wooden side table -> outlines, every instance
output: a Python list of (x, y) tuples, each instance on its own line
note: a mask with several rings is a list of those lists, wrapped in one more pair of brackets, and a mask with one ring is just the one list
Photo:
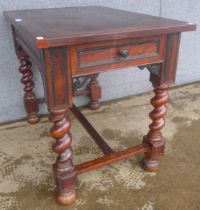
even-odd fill
[[(49, 134), (56, 140), (52, 147), (54, 151), (58, 154), (57, 159), (53, 167), (57, 189), (56, 199), (60, 203), (66, 205), (70, 204), (75, 201), (76, 196), (75, 192), (77, 175), (87, 171), (95, 169), (131, 157), (140, 153), (145, 153), (143, 164), (144, 169), (148, 171), (157, 171), (159, 164), (159, 159), (164, 153), (165, 141), (161, 133), (161, 129), (165, 126), (164, 116), (167, 110), (166, 105), (168, 98), (168, 88), (175, 82), (177, 61), (181, 32), (195, 30), (196, 25), (189, 23), (125, 11), (103, 7), (91, 6), (87, 7), (77, 7), (29, 10), (17, 11), (5, 11), (4, 14), (12, 26), (13, 37), (17, 56), (20, 62), (19, 72), (23, 74), (21, 81), (24, 85), (24, 102), (28, 115), (28, 121), (36, 124), (39, 120), (38, 112), (39, 103), (46, 102), (50, 115), (49, 119), (53, 124)], [(78, 109), (72, 102), (72, 95), (89, 94), (92, 102), (90, 106), (94, 109), (100, 108), (98, 101), (101, 96), (101, 89), (96, 76), (101, 72), (117, 69), (128, 66), (137, 66), (141, 69), (147, 68), (150, 73), (150, 80), (154, 87), (155, 96), (150, 100), (154, 108), (149, 115), (153, 122), (149, 126), (149, 132), (144, 137), (142, 144), (119, 152), (114, 152)], [(93, 138), (105, 155), (103, 157), (75, 166), (72, 164), (72, 150), (71, 146), (72, 138), (70, 131), (71, 123), (67, 115), (68, 108), (72, 111)], [(36, 64), (42, 76), (45, 95), (44, 99), (37, 99), (33, 91), (34, 86), (33, 75), (31, 68), (31, 61)], [(87, 90), (81, 92), (77, 91), (90, 76), (91, 81)]]

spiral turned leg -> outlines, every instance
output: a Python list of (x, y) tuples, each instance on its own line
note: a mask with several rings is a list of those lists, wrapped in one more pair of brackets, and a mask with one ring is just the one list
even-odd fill
[(167, 111), (166, 104), (168, 100), (168, 86), (154, 86), (154, 90), (155, 96), (151, 99), (151, 103), (154, 107), (154, 109), (149, 115), (152, 120), (152, 122), (149, 126), (150, 131), (149, 129), (148, 135), (144, 136), (143, 142), (147, 147), (148, 148), (143, 161), (143, 166), (145, 170), (152, 172), (157, 170), (159, 166), (159, 158), (164, 154), (165, 142), (165, 141), (162, 136), (161, 129), (164, 127), (165, 123), (164, 117)]
[(50, 131), (51, 136), (57, 141), (53, 144), (53, 149), (58, 155), (57, 159), (53, 167), (54, 172), (55, 176), (55, 182), (57, 186), (57, 191), (56, 198), (57, 202), (64, 205), (68, 205), (74, 202), (76, 198), (75, 192), (76, 182), (76, 175), (74, 169), (74, 167), (72, 161), (72, 150), (71, 145), (72, 139), (71, 135), (69, 131), (71, 126), (71, 121), (67, 118), (66, 114), (66, 110), (61, 110), (57, 111), (51, 111), (50, 115), (50, 119), (54, 124)]
[(36, 124), (39, 120), (40, 119), (38, 115), (39, 109), (37, 101), (34, 93), (33, 92), (34, 85), (33, 78), (33, 74), (31, 69), (32, 65), (30, 61), (28, 56), (20, 56), (19, 59), (21, 64), (19, 68), (19, 72), (22, 74), (21, 83), (24, 84), (24, 105), (28, 115), (27, 119), (30, 124)]
[(101, 86), (99, 84), (97, 79), (98, 75), (97, 73), (96, 75), (92, 75), (91, 80), (88, 86), (89, 92), (89, 97), (91, 101), (90, 106), (90, 107), (92, 110), (96, 110), (100, 108), (99, 100), (101, 97)]

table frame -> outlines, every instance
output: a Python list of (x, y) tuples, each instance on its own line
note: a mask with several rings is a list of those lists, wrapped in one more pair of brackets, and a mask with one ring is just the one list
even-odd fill
[[(158, 170), (159, 162), (160, 157), (164, 154), (165, 141), (162, 136), (161, 131), (165, 124), (164, 117), (166, 113), (166, 103), (168, 99), (168, 90), (170, 86), (169, 82), (159, 84), (156, 75), (160, 72), (161, 64), (154, 64), (146, 65), (138, 67), (141, 69), (147, 68), (150, 73), (150, 81), (153, 83), (155, 95), (150, 102), (154, 107), (154, 108), (150, 115), (152, 122), (149, 127), (150, 129), (148, 133), (144, 138), (142, 144), (134, 146), (128, 149), (118, 152), (114, 152), (101, 136), (78, 109), (74, 104), (70, 108), (76, 117), (91, 136), (102, 151), (105, 156), (74, 166), (73, 165), (72, 160), (71, 135), (69, 131), (71, 126), (71, 122), (67, 116), (67, 108), (60, 108), (56, 107), (56, 109), (49, 107), (50, 116), (49, 118), (54, 124), (50, 131), (50, 135), (57, 141), (52, 145), (54, 152), (58, 153), (58, 158), (56, 162), (53, 166), (58, 191), (57, 194), (57, 201), (62, 204), (67, 205), (72, 203), (75, 199), (75, 190), (77, 186), (77, 175), (92, 170), (132, 157), (138, 154), (145, 153), (146, 158), (143, 161), (143, 168), (148, 171), (152, 172)], [(25, 86), (24, 102), (28, 115), (28, 123), (35, 124), (40, 120), (38, 115), (39, 109), (38, 105), (45, 102), (45, 98), (37, 99), (33, 91), (34, 86), (31, 68), (31, 62), (28, 55), (20, 45), (17, 51), (16, 51), (21, 64), (18, 70), (23, 74), (21, 81)], [(98, 101), (101, 95), (100, 88), (96, 79), (97, 78), (97, 74), (91, 76), (92, 78), (88, 90), (82, 92), (75, 91), (75, 95), (83, 95), (89, 92), (92, 100), (91, 106), (92, 108), (94, 103), (94, 109), (100, 108)], [(180, 34), (173, 34), (175, 41), (175, 48), (170, 48), (171, 52), (175, 50), (177, 55), (178, 50)], [(175, 78), (175, 71), (172, 71), (171, 78)], [(76, 84), (74, 84), (74, 89), (76, 89)]]
[[(50, 134), (56, 141), (51, 148), (59, 155), (53, 167), (57, 189), (57, 195), (56, 197), (58, 202), (65, 205), (71, 204), (75, 199), (75, 190), (77, 186), (77, 175), (92, 170), (132, 157), (138, 154), (145, 153), (145, 157), (143, 161), (143, 168), (148, 171), (152, 172), (158, 170), (160, 157), (164, 154), (165, 141), (162, 135), (161, 130), (165, 124), (164, 117), (167, 111), (166, 104), (168, 97), (168, 89), (175, 78), (177, 58), (180, 38), (180, 33), (168, 35), (167, 42), (168, 47), (167, 49), (168, 53), (166, 63), (162, 64), (158, 63), (141, 66), (138, 67), (141, 69), (148, 69), (150, 73), (150, 80), (155, 88), (154, 90), (155, 96), (151, 99), (151, 103), (154, 107), (153, 111), (149, 115), (153, 122), (150, 124), (148, 134), (144, 136), (142, 144), (133, 147), (119, 152), (114, 152), (101, 136), (78, 109), (74, 104), (70, 105), (71, 101), (67, 101), (69, 105), (65, 107), (56, 105), (52, 96), (53, 94), (52, 87), (48, 87), (51, 96), (45, 96), (49, 100), (48, 104), (50, 114), (49, 119), (54, 124), (50, 130)], [(72, 150), (71, 146), (72, 138), (70, 132), (71, 123), (67, 115), (68, 106), (83, 126), (93, 138), (102, 151), (106, 156), (74, 166), (72, 162)], [(33, 91), (34, 85), (30, 58), (21, 45), (15, 40), (16, 52), (19, 60), (21, 64), (19, 70), (22, 75), (21, 81), (24, 85), (24, 103), (28, 116), (28, 123), (35, 124), (40, 120), (38, 115), (39, 109), (38, 105), (46, 101), (45, 98), (41, 99), (37, 99)], [(91, 107), (95, 104), (94, 109), (99, 108), (100, 88), (96, 79), (97, 74), (93, 75), (89, 87), (86, 93), (90, 92), (92, 103)], [(158, 80), (157, 76), (162, 68), (167, 68), (163, 74), (169, 73), (167, 78)], [(75, 95), (81, 95), (84, 93), (75, 91)], [(172, 59), (170, 55), (174, 55), (176, 59)], [(47, 79), (53, 79), (49, 75)], [(72, 93), (69, 93), (69, 94), (72, 99)], [(48, 61), (45, 65), (50, 65), (48, 62)], [(46, 82), (48, 85), (49, 81)], [(55, 62), (60, 62), (59, 60)], [(73, 80), (71, 80), (71, 85)]]
[[(22, 75), (21, 82), (24, 86), (24, 105), (28, 115), (27, 119), (30, 124), (38, 123), (40, 118), (38, 114), (39, 110), (39, 104), (46, 103), (49, 111), (49, 119), (53, 124), (50, 130), (50, 135), (56, 141), (52, 146), (53, 151), (57, 154), (57, 159), (53, 167), (57, 189), (56, 198), (59, 203), (64, 205), (68, 205), (74, 202), (76, 198), (77, 179), (77, 175), (92, 170), (132, 157), (138, 154), (144, 153), (145, 157), (142, 164), (144, 169), (151, 172), (158, 170), (160, 157), (164, 154), (165, 141), (162, 135), (161, 130), (165, 124), (164, 118), (166, 114), (167, 110), (166, 104), (168, 100), (168, 90), (175, 81), (178, 54), (181, 32), (188, 30), (195, 30), (195, 25), (186, 24), (171, 28), (171, 33), (169, 28), (157, 28), (158, 34), (153, 34), (155, 29), (149, 29), (149, 34), (143, 30), (140, 35), (137, 30), (133, 32), (122, 33), (118, 36), (118, 40), (129, 40), (137, 42), (139, 36), (144, 41), (152, 37), (155, 39), (160, 36), (160, 57), (152, 58), (142, 58), (138, 61), (123, 62), (125, 61), (126, 52), (124, 51), (122, 55), (123, 59), (117, 65), (110, 65), (109, 70), (114, 70), (118, 65), (123, 65), (123, 67), (130, 66), (131, 62), (133, 67), (138, 66), (141, 70), (148, 69), (150, 73), (150, 81), (153, 85), (155, 94), (151, 100), (153, 108), (149, 115), (152, 122), (149, 126), (149, 131), (143, 138), (143, 143), (122, 151), (116, 152), (112, 149), (73, 103), (72, 98), (74, 96), (88, 95), (91, 101), (90, 106), (94, 110), (100, 108), (99, 101), (101, 97), (101, 87), (97, 81), (98, 74), (105, 70), (105, 66), (95, 72), (93, 67), (93, 71), (87, 70), (86, 74), (75, 74), (73, 65), (75, 63), (74, 48), (69, 45), (56, 46), (50, 47), (47, 45), (46, 40), (38, 42), (39, 50), (32, 43), (28, 43), (26, 39), (26, 31), (20, 31), (16, 29), (14, 20), (8, 16), (11, 22), (16, 54), (20, 63), (19, 71)], [(71, 149), (72, 137), (70, 132), (71, 122), (67, 115), (67, 110), (71, 110), (102, 151), (105, 156), (74, 166), (72, 160), (72, 147)], [(45, 94), (44, 98), (36, 98), (33, 90), (34, 86), (32, 67), (32, 61), (36, 64), (42, 76)], [(96, 46), (101, 46), (102, 41), (108, 40), (111, 41), (112, 34), (102, 36), (102, 40), (98, 40), (98, 36), (91, 41)], [(90, 79), (89, 84), (85, 90), (81, 89), (86, 83)], [(84, 37), (85, 40), (89, 41), (89, 37)], [(60, 39), (59, 45), (64, 42)], [(137, 37), (131, 37), (136, 33)], [(77, 40), (73, 38), (73, 43)]]

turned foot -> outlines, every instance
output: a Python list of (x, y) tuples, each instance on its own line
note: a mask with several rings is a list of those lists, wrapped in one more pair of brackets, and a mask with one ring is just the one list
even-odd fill
[(154, 172), (158, 170), (159, 168), (159, 161), (157, 160), (149, 160), (146, 158), (144, 158), (142, 162), (142, 165), (143, 169), (149, 172)]
[(29, 124), (37, 124), (40, 120), (40, 118), (37, 114), (36, 112), (35, 114), (29, 115), (28, 114), (27, 120)]
[(57, 192), (56, 195), (56, 201), (60, 204), (65, 205), (69, 205), (75, 202), (76, 198), (76, 195), (74, 190), (71, 190), (73, 191), (63, 193)]
[(88, 86), (89, 91), (89, 95), (90, 101), (91, 99), (90, 105), (89, 105), (92, 110), (96, 110), (100, 108), (99, 100), (101, 97), (101, 86), (99, 84), (97, 79), (98, 75), (97, 73), (96, 75), (92, 75), (91, 80)]
[(98, 110), (100, 107), (100, 105), (98, 101), (92, 101), (90, 104), (90, 108), (93, 110)]

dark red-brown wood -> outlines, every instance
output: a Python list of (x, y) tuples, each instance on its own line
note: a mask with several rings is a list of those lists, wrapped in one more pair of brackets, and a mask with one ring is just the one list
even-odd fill
[(76, 177), (73, 164), (72, 161), (72, 150), (71, 145), (72, 139), (71, 135), (69, 131), (71, 127), (71, 123), (69, 118), (66, 115), (66, 110), (64, 109), (62, 110), (54, 111), (50, 111), (50, 119), (53, 123), (53, 125), (50, 131), (50, 135), (57, 141), (53, 144), (53, 149), (58, 155), (57, 159), (53, 167), (55, 175), (55, 182), (57, 186), (57, 195), (56, 197), (58, 202), (66, 205), (70, 204), (75, 201), (76, 196), (75, 193), (76, 181)]
[(146, 152), (147, 149), (146, 148), (144, 145), (138, 145), (131, 148), (121, 151), (108, 155), (105, 156), (91, 161), (86, 162), (82, 164), (76, 166), (75, 169), (77, 174), (79, 174), (92, 170), (103, 167), (104, 166), (109, 165), (116, 162), (123, 160), (129, 159), (129, 158), (134, 156), (138, 154), (140, 154)]
[[(19, 32), (27, 34), (27, 39), (35, 44), (38, 48), (42, 48), (60, 46), (72, 44), (84, 43), (88, 42), (110, 40), (117, 39), (122, 39), (132, 37), (138, 37), (158, 34), (177, 33), (175, 32), (194, 30), (196, 25), (185, 22), (147, 15), (120, 10), (98, 6), (88, 6), (84, 7), (73, 7), (46, 9), (22, 10), (4, 12), (4, 14)], [(21, 19), (21, 22), (16, 22), (15, 19)], [(45, 39), (37, 39), (37, 37), (42, 37)]]
[(158, 169), (159, 163), (159, 158), (164, 154), (165, 142), (165, 141), (162, 136), (161, 130), (164, 126), (165, 124), (164, 115), (165, 117), (167, 111), (166, 104), (168, 100), (168, 92), (169, 86), (165, 86), (165, 85), (158, 86), (154, 85), (154, 91), (155, 95), (151, 100), (151, 104), (153, 105), (154, 109), (149, 115), (152, 120), (152, 122), (149, 126), (150, 131), (149, 129), (148, 135), (144, 136), (143, 144), (147, 146), (148, 148), (147, 153), (146, 151), (146, 156), (143, 162), (144, 169), (151, 172), (151, 171), (155, 171)]
[[(165, 43), (165, 36), (151, 36), (149, 37), (144, 37), (128, 39), (109, 41), (99, 42), (95, 43), (85, 44), (74, 46), (71, 47), (71, 51), (72, 57), (71, 56), (72, 74), (75, 75), (81, 75), (98, 72), (107, 71), (111, 69), (117, 69), (130, 66), (138, 66), (142, 64), (157, 63), (162, 62), (164, 58), (163, 52), (162, 50)], [(125, 58), (122, 53), (124, 51), (128, 52)]]
[(30, 61), (28, 56), (19, 56), (19, 60), (21, 64), (19, 68), (19, 72), (22, 74), (21, 83), (24, 84), (24, 105), (26, 109), (28, 115), (27, 119), (30, 124), (36, 124), (39, 120), (40, 119), (38, 115), (39, 109), (39, 108), (35, 95), (33, 91), (34, 85), (33, 78), (33, 74), (31, 69), (32, 65), (31, 61)]
[(94, 74), (96, 75), (92, 75), (91, 78), (90, 82), (88, 86), (89, 93), (88, 95), (90, 99), (91, 103), (90, 101), (90, 108), (93, 110), (98, 110), (100, 107), (99, 99), (101, 98), (101, 85), (100, 87), (97, 77), (98, 79), (98, 74)]
[[(75, 201), (76, 195), (75, 191), (76, 185), (76, 178), (78, 174), (104, 166), (130, 157), (140, 153), (145, 153), (145, 158), (143, 162), (143, 168), (149, 171), (154, 171), (158, 169), (160, 157), (164, 154), (164, 150), (165, 142), (163, 137), (161, 131), (165, 124), (164, 117), (167, 110), (166, 105), (168, 98), (168, 89), (175, 81), (181, 32), (186, 31), (191, 31), (196, 29), (196, 25), (181, 21), (173, 20), (109, 8), (96, 6), (90, 6), (86, 7), (78, 7), (43, 9), (16, 11), (6, 11), (4, 14), (11, 24), (16, 54), (20, 61), (19, 71), (23, 74), (21, 82), (24, 84), (24, 100), (29, 122), (36, 123), (39, 119), (38, 114), (40, 103), (46, 102), (50, 115), (50, 121), (54, 123), (49, 134), (56, 140), (53, 145), (53, 149), (57, 154), (57, 160), (53, 167), (55, 176), (56, 188), (57, 193), (56, 198), (59, 203), (66, 205), (70, 204)], [(71, 147), (72, 137), (70, 133), (71, 122), (67, 116), (67, 110), (73, 107), (73, 96), (88, 95), (91, 101), (90, 105), (93, 110), (99, 108), (99, 100), (101, 96), (101, 87), (98, 82), (97, 75), (102, 72), (113, 70), (130, 66), (137, 66), (141, 69), (148, 69), (150, 73), (150, 80), (154, 87), (155, 96), (152, 98), (151, 103), (155, 109), (149, 115), (152, 121), (149, 127), (149, 132), (144, 137), (142, 145), (136, 146), (123, 151), (114, 153), (97, 131), (92, 126), (82, 114), (76, 108), (72, 110), (92, 137), (106, 155), (106, 156), (81, 164), (75, 167), (72, 162), (72, 149)], [(30, 60), (34, 62), (42, 75), (45, 96), (44, 99), (36, 99), (33, 90), (34, 86)], [(86, 89), (79, 89), (73, 85), (73, 80), (80, 77), (89, 78), (90, 81)]]

